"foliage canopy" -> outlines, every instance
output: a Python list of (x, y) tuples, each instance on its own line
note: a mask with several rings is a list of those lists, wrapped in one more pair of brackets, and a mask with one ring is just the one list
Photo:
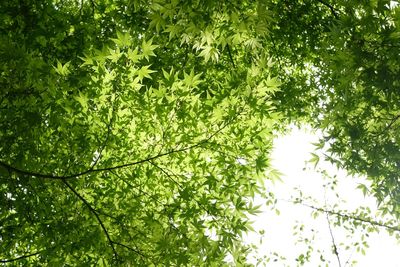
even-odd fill
[(252, 200), (257, 193), (272, 202), (274, 197), (265, 193), (262, 184), (266, 171), (273, 172), (268, 161), (274, 134), (291, 122), (307, 122), (325, 131), (326, 136), (319, 146), (330, 144), (330, 160), (351, 171), (368, 174), (372, 182), (371, 192), (381, 201), (384, 209), (399, 215), (400, 188), (398, 175), (399, 153), (399, 59), (398, 50), (400, 14), (398, 8), (391, 6), (392, 1), (336, 1), (333, 6), (324, 1), (289, 1), (281, 0), (231, 1), (101, 0), (97, 1), (12, 0), (0, 2), (0, 130), (0, 258), (22, 265), (42, 263), (50, 266), (101, 265), (167, 266), (184, 265), (222, 266), (228, 255), (232, 255), (236, 264), (245, 264), (248, 248), (240, 242), (241, 233), (252, 229), (247, 216), (258, 211)]

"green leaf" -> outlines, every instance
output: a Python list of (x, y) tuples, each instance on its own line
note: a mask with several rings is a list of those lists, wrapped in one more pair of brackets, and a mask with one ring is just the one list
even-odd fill
[(151, 66), (149, 65), (145, 66), (144, 66), (139, 69), (137, 73), (138, 73), (139, 80), (141, 83), (144, 78), (148, 78), (151, 79), (151, 78), (150, 74), (156, 72), (148, 68)]
[(110, 55), (106, 57), (109, 59), (111, 59), (112, 62), (116, 63), (122, 55), (122, 54), (118, 46), (116, 49), (110, 49), (109, 52), (110, 50)]
[(263, 155), (259, 155), (256, 159), (255, 163), (255, 167), (257, 172), (264, 172), (269, 165), (269, 158)]
[(214, 47), (208, 45), (203, 47), (202, 46), (199, 56), (204, 57), (205, 61), (206, 62), (207, 62), (211, 59), (212, 61), (217, 62), (219, 58), (219, 54), (218, 50)]
[(111, 40), (118, 46), (122, 48), (123, 47), (127, 47), (131, 46), (132, 42), (131, 43), (131, 38), (128, 32), (122, 33), (124, 32), (117, 31), (117, 38), (112, 38)]
[(70, 63), (69, 61), (64, 64), (64, 65), (59, 61), (57, 59), (57, 64), (56, 68), (54, 65), (53, 67), (57, 73), (63, 76), (67, 76), (70, 72), (69, 67), (70, 67)]
[(150, 56), (155, 56), (155, 53), (152, 51), (158, 47), (158, 45), (152, 45), (152, 43), (153, 39), (149, 39), (147, 43), (145, 40), (143, 40), (141, 48), (142, 48), (142, 56), (146, 58), (148, 61)]
[(86, 113), (88, 109), (88, 102), (89, 100), (87, 96), (81, 92), (80, 91), (78, 96), (74, 96), (75, 100), (77, 100), (79, 102), (83, 109), (83, 113), (84, 112)]
[(313, 153), (311, 153), (311, 157), (312, 156), (310, 160), (309, 161), (310, 163), (314, 163), (314, 167), (316, 167), (318, 165), (320, 158), (317, 154)]
[(136, 48), (133, 50), (129, 48), (127, 52), (127, 56), (128, 58), (133, 64), (138, 63), (143, 56), (138, 54), (138, 48)]
[(202, 80), (200, 79), (201, 75), (201, 74), (194, 75), (194, 70), (192, 69), (190, 73), (191, 74), (186, 74), (188, 73), (184, 72), (184, 79), (183, 81), (186, 86), (191, 87), (197, 88), (200, 83), (201, 85)]
[(364, 196), (365, 197), (369, 191), (367, 186), (364, 184), (360, 184), (356, 187), (361, 190), (362, 190), (362, 192)]

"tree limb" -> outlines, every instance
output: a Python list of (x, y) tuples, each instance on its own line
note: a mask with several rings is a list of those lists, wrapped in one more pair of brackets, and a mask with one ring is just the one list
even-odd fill
[(115, 241), (111, 241), (113, 244), (121, 246), (129, 250), (134, 252), (142, 257), (147, 258), (149, 258), (141, 252), (133, 248), (121, 243)]
[(331, 12), (336, 19), (340, 19), (339, 18), (336, 11), (332, 5), (322, 0), (318, 0), (316, 1), (324, 5), (329, 8)]
[(400, 227), (389, 225), (384, 224), (384, 223), (371, 220), (364, 218), (358, 217), (353, 215), (341, 213), (333, 210), (330, 210), (313, 206), (303, 202), (294, 201), (290, 200), (283, 200), (289, 202), (290, 202), (294, 204), (299, 204), (317, 211), (334, 215), (338, 217), (350, 219), (354, 221), (357, 221), (379, 227), (396, 232), (400, 232)]
[(388, 124), (382, 132), (382, 134), (383, 134), (389, 130), (393, 125), (400, 117), (400, 114), (397, 115), (391, 119), (390, 123)]
[(336, 257), (338, 262), (338, 266), (341, 267), (341, 261), (340, 259), (338, 250), (334, 236), (332, 231), (331, 224), (328, 211), (327, 213), (326, 211), (326, 217), (328, 224), (329, 231), (331, 238), (333, 247), (333, 251)]
[(236, 66), (232, 56), (231, 51), (229, 44), (227, 44), (227, 49), (230, 60), (234, 68), (236, 68)]
[(230, 122), (228, 122), (223, 126), (213, 133), (207, 138), (193, 145), (189, 146), (179, 149), (172, 150), (134, 162), (118, 165), (109, 167), (94, 169), (90, 168), (87, 170), (74, 174), (69, 175), (61, 176), (50, 174), (46, 174), (22, 170), (12, 166), (7, 163), (0, 161), (0, 166), (4, 167), (9, 171), (33, 177), (48, 179), (60, 180), (64, 180), (76, 178), (92, 173), (108, 171), (124, 168), (136, 165), (143, 163), (172, 154), (186, 151), (200, 146), (206, 143), (225, 128), (241, 114), (239, 113), (234, 116)]
[(59, 176), (51, 174), (45, 174), (27, 171), (16, 168), (4, 162), (0, 161), (0, 165), (13, 172), (34, 177), (49, 179), (61, 180), (65, 180), (79, 177), (87, 174), (99, 172), (108, 171), (119, 169), (132, 166), (151, 161), (151, 160), (166, 156), (171, 154), (185, 151), (199, 146), (206, 142), (204, 141), (191, 146), (187, 147), (181, 149), (173, 150), (143, 159), (138, 161), (109, 167), (94, 169), (89, 169), (85, 171), (79, 173), (63, 176)]
[(39, 254), (44, 251), (46, 250), (40, 250), (40, 251), (33, 253), (24, 255), (16, 258), (10, 259), (0, 260), (0, 263), (8, 263), (16, 261), (27, 258), (38, 255)]
[(76, 191), (66, 180), (62, 180), (62, 181), (78, 198), (87, 206), (91, 213), (95, 216), (101, 227), (106, 236), (109, 243), (113, 251), (114, 256), (118, 256), (114, 246), (114, 243), (111, 238), (103, 222), (96, 211), (85, 198)]

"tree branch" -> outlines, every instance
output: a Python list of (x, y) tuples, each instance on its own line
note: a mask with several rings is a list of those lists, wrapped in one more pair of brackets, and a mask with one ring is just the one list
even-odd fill
[[(113, 171), (111, 171), (115, 176), (132, 188), (137, 190), (144, 195), (145, 195), (152, 199), (161, 206), (164, 206), (164, 211), (165, 209), (166, 204), (161, 202), (158, 198), (153, 195), (150, 194), (137, 186), (135, 186), (125, 179), (123, 178), (115, 172)], [(184, 236), (186, 240), (190, 240), (189, 239), (186, 234), (180, 231), (173, 223), (169, 222), (170, 227), (172, 227), (172, 228), (183, 236)], [(152, 163), (155, 167), (160, 168), (161, 168), (153, 163)], [(180, 184), (177, 185), (181, 188)], [(167, 172), (166, 174), (168, 174)], [(177, 183), (176, 181), (175, 183)]]
[(384, 223), (371, 220), (364, 218), (357, 217), (353, 215), (348, 214), (344, 214), (336, 211), (326, 209), (313, 206), (300, 201), (301, 202), (298, 202), (290, 200), (283, 200), (289, 202), (290, 202), (294, 204), (299, 204), (317, 211), (334, 215), (338, 217), (350, 219), (354, 221), (357, 221), (379, 227), (384, 228), (391, 231), (400, 232), (400, 227), (393, 226), (384, 224)]
[(336, 257), (338, 262), (338, 266), (341, 267), (341, 263), (338, 250), (337, 247), (334, 236), (332, 231), (331, 224), (328, 211), (327, 213), (326, 211), (326, 217), (328, 224), (329, 231), (331, 238), (333, 247), (333, 251)]
[(109, 243), (113, 251), (115, 257), (116, 256), (117, 258), (118, 255), (115, 249), (114, 244), (104, 224), (96, 211), (85, 198), (76, 191), (66, 180), (62, 180), (62, 181), (78, 198), (87, 206), (91, 213), (95, 216), (101, 227), (106, 236)]
[(382, 132), (382, 134), (383, 134), (389, 130), (393, 125), (400, 117), (400, 114), (397, 115), (391, 119), (390, 123), (388, 124)]
[(336, 19), (340, 19), (339, 18), (336, 11), (332, 5), (322, 0), (318, 0), (316, 1), (324, 5), (329, 8), (331, 12)]
[(111, 241), (113, 244), (121, 246), (129, 250), (134, 252), (144, 258), (149, 258), (141, 252), (133, 248), (121, 243), (115, 241)]
[(356, 248), (354, 245), (353, 249), (348, 257), (347, 261), (345, 263), (344, 267), (345, 267), (349, 264), (350, 260), (351, 259), (354, 252)]
[[(151, 161), (148, 162), (151, 164), (162, 171), (168, 178), (176, 184), (179, 188), (183, 190), (184, 188), (180, 183), (173, 178), (171, 174), (170, 174), (163, 168)], [(196, 202), (198, 206), (206, 212), (216, 220), (215, 216), (212, 213), (209, 209), (202, 204), (195, 198), (193, 197), (192, 199)], [(173, 174), (174, 176), (178, 176), (177, 174)]]
[(236, 68), (236, 66), (232, 56), (231, 51), (229, 44), (227, 44), (227, 49), (230, 60), (234, 68)]
[(46, 250), (40, 250), (40, 251), (33, 253), (21, 256), (16, 258), (10, 259), (0, 260), (0, 263), (8, 263), (24, 259), (34, 256), (35, 256), (39, 254), (44, 251)]
[(200, 143), (187, 147), (181, 149), (173, 150), (153, 156), (149, 157), (145, 159), (134, 162), (119, 165), (108, 167), (96, 169), (89, 169), (85, 171), (79, 173), (63, 176), (59, 176), (51, 174), (45, 174), (27, 171), (16, 168), (4, 162), (0, 161), (0, 165), (13, 172), (34, 177), (49, 179), (64, 180), (75, 178), (88, 174), (93, 173), (99, 172), (108, 171), (119, 169), (136, 165), (143, 163), (162, 157), (175, 153), (182, 152), (199, 146), (206, 142), (204, 141), (200, 142)]
[(179, 149), (172, 150), (153, 156), (137, 161), (129, 163), (108, 167), (95, 169), (89, 168), (88, 170), (78, 173), (64, 176), (60, 176), (51, 174), (46, 174), (27, 171), (16, 168), (12, 166), (7, 163), (0, 161), (0, 166), (4, 167), (9, 171), (10, 171), (24, 175), (29, 175), (27, 176), (42, 178), (47, 179), (64, 180), (76, 178), (92, 173), (108, 171), (124, 168), (136, 165), (143, 163), (172, 154), (186, 151), (200, 146), (206, 143), (225, 128), (241, 114), (239, 113), (234, 116), (234, 118), (212, 134), (207, 138), (193, 145), (189, 146)]
[(276, 57), (278, 61), (279, 68), (280, 70), (282, 69), (281, 58), (280, 53), (279, 55), (278, 51), (275, 41), (273, 37), (271, 37), (271, 42), (273, 46), (273, 50), (274, 49), (277, 56)]

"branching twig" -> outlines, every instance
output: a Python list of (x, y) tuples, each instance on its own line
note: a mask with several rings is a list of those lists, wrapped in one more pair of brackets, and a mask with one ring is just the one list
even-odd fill
[(400, 232), (400, 227), (393, 226), (384, 224), (385, 223), (370, 220), (365, 218), (358, 217), (353, 215), (341, 213), (336, 211), (326, 209), (313, 206), (302, 202), (298, 202), (290, 200), (282, 200), (295, 204), (299, 204), (301, 205), (312, 209), (323, 213), (327, 213), (331, 215), (334, 215), (338, 217), (350, 219), (354, 221), (357, 221), (379, 227), (396, 232)]
[(129, 250), (134, 252), (144, 258), (149, 258), (141, 252), (136, 249), (133, 248), (121, 243), (115, 241), (111, 241), (113, 244), (121, 246)]
[(332, 5), (322, 0), (318, 0), (316, 1), (324, 5), (329, 8), (331, 12), (336, 19), (340, 19), (339, 18), (336, 11)]
[(341, 267), (341, 261), (340, 259), (338, 250), (333, 233), (332, 231), (331, 224), (328, 211), (327, 213), (326, 211), (326, 217), (328, 224), (329, 231), (332, 242), (333, 247), (333, 251), (336, 257), (338, 262), (338, 266)]
[(388, 124), (382, 132), (382, 134), (383, 134), (389, 130), (393, 125), (400, 117), (400, 114), (397, 115), (391, 119), (390, 123)]
[(63, 176), (59, 176), (51, 174), (45, 174), (27, 171), (22, 170), (14, 167), (4, 162), (0, 162), (0, 166), (2, 166), (9, 170), (17, 173), (34, 177), (49, 179), (64, 180), (75, 178), (88, 174), (92, 173), (108, 171), (119, 169), (136, 165), (143, 163), (175, 153), (186, 151), (199, 146), (208, 140), (204, 140), (191, 146), (180, 149), (170, 151), (153, 156), (149, 157), (145, 159), (129, 163), (108, 167), (96, 169), (91, 169), (75, 174)]
[(103, 222), (96, 211), (85, 198), (76, 191), (66, 180), (62, 180), (62, 181), (78, 198), (87, 206), (90, 211), (96, 218), (105, 234), (108, 241), (113, 251), (115, 257), (119, 256), (118, 255), (115, 249), (114, 244), (114, 243), (111, 238), (108, 231), (105, 226)]
[[(172, 177), (172, 175), (167, 172), (164, 168), (159, 166), (153, 162), (151, 161), (148, 162), (152, 164), (152, 165), (159, 169), (171, 180), (181, 189), (184, 189), (184, 187), (177, 181)], [(197, 203), (197, 205), (211, 216), (216, 220), (215, 216), (212, 213), (209, 209), (202, 204), (195, 198), (192, 199)], [(173, 174), (173, 176), (178, 176), (177, 174)]]
[[(137, 186), (135, 186), (125, 179), (120, 176), (120, 175), (113, 171), (111, 171), (116, 177), (120, 179), (130, 187), (137, 190), (144, 195), (145, 195), (152, 199), (161, 206), (166, 206), (166, 204), (162, 203), (158, 198), (153, 195), (150, 194)], [(169, 223), (172, 228), (176, 231), (178, 232), (188, 240), (188, 239), (187, 235), (179, 230), (176, 226), (171, 223)]]
[[(333, 248), (333, 252), (337, 259), (338, 263), (338, 267), (342, 267), (341, 262), (339, 254), (337, 245), (336, 244), (335, 237), (334, 239), (333, 231), (331, 226), (331, 222), (329, 217), (329, 213), (327, 212), (325, 212), (326, 218), (328, 225), (329, 232), (331, 239)], [(325, 208), (328, 207), (327, 202), (326, 192), (326, 188), (324, 185), (325, 190), (324, 195), (325, 200), (325, 204), (324, 206)]]
[(206, 143), (224, 129), (241, 114), (239, 112), (231, 121), (227, 123), (212, 134), (207, 138), (193, 145), (188, 146), (183, 148), (172, 150), (134, 162), (118, 165), (109, 167), (94, 169), (89, 169), (85, 171), (78, 173), (69, 175), (61, 176), (50, 174), (45, 174), (22, 170), (14, 167), (4, 162), (0, 161), (0, 166), (4, 167), (9, 171), (10, 171), (24, 175), (29, 175), (27, 176), (42, 178), (47, 179), (64, 180), (81, 177), (88, 174), (93, 173), (108, 171), (129, 167), (143, 163), (166, 156), (176, 153), (187, 151), (194, 148), (199, 147)]
[(349, 264), (350, 260), (351, 259), (354, 252), (356, 248), (354, 245), (353, 249), (350, 254), (346, 262), (345, 263), (344, 267), (345, 267)]
[(177, 181), (166, 171), (161, 167), (152, 161), (149, 161), (149, 163), (158, 169), (168, 177), (168, 179), (169, 179), (173, 182), (181, 189), (183, 189), (182, 185)]
[(106, 123), (107, 127), (107, 132), (106, 137), (101, 146), (98, 152), (98, 155), (95, 160), (91, 165), (92, 165), (90, 169), (93, 170), (96, 165), (101, 157), (104, 150), (107, 144), (108, 143), (112, 128), (114, 112), (115, 112), (115, 106), (113, 102), (111, 100), (110, 103), (112, 107), (111, 117), (108, 123)]

